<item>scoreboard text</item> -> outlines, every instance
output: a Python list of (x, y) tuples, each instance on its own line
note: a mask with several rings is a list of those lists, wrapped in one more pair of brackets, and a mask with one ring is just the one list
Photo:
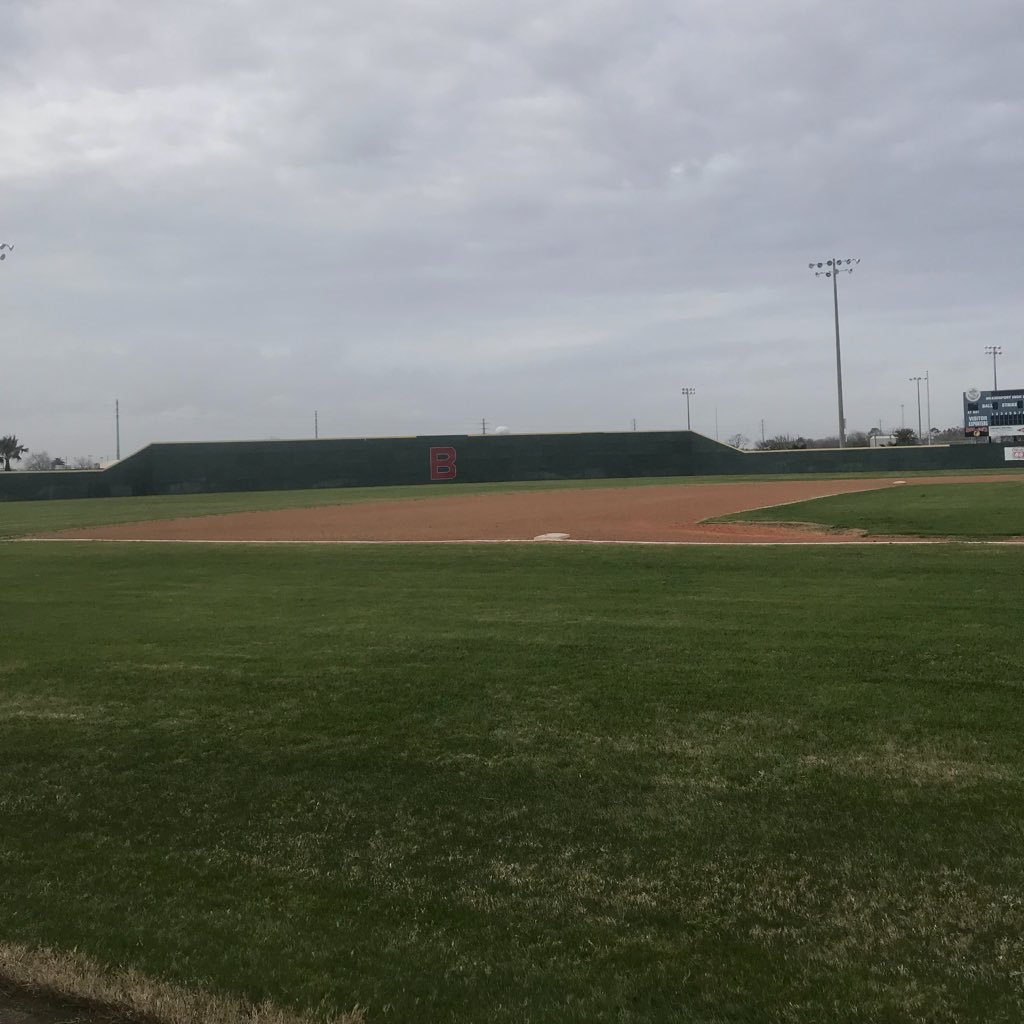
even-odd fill
[(983, 391), (972, 389), (964, 393), (964, 431), (966, 437), (998, 439), (1024, 437), (1024, 389)]

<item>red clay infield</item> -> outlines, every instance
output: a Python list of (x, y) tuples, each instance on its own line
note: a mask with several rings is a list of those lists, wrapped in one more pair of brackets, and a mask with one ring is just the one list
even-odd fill
[[(704, 518), (833, 494), (893, 487), (894, 481), (856, 479), (599, 488), (465, 495), (242, 513), (135, 523), (66, 531), (48, 536), (70, 539), (279, 542), (284, 541), (387, 541), (424, 542), (533, 540), (544, 533), (567, 534), (572, 540), (713, 543), (783, 543), (862, 542), (860, 535), (760, 524), (699, 524)], [(1006, 476), (915, 478), (913, 484), (965, 482), (1006, 481)]]

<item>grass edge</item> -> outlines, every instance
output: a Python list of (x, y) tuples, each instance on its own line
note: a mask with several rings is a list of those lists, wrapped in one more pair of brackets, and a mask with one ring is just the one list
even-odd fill
[(108, 968), (76, 950), (63, 952), (43, 947), (34, 949), (20, 944), (0, 941), (0, 987), (12, 989), (13, 993), (68, 1006), (83, 1007), (122, 1021), (144, 1021), (150, 1024), (311, 1024), (315, 1021), (331, 1024), (365, 1024), (365, 1012), (357, 1006), (347, 1012), (319, 1015), (299, 1014), (266, 1001), (257, 1004), (201, 990), (191, 990), (149, 977), (134, 969)]

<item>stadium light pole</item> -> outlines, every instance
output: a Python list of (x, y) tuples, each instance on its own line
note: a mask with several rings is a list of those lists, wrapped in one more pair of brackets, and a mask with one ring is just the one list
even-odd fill
[(1002, 355), (1002, 347), (998, 345), (985, 346), (985, 352), (992, 356), (993, 368), (993, 390), (998, 390), (997, 377), (997, 356)]
[(691, 430), (690, 409), (690, 396), (696, 393), (696, 388), (690, 387), (685, 387), (681, 389), (681, 393), (686, 397), (687, 413), (687, 430)]
[(925, 372), (926, 395), (926, 419), (928, 430), (928, 445), (932, 445), (932, 426), (930, 410), (930, 381), (929, 370)]
[(924, 378), (920, 376), (910, 377), (908, 381), (916, 383), (917, 393), (918, 430), (918, 438), (920, 442), (922, 435), (921, 404), (920, 386), (921, 382)]
[(839, 433), (840, 448), (844, 448), (846, 443), (846, 434), (843, 397), (840, 340), (837, 281), (838, 273), (842, 272), (852, 274), (854, 268), (861, 259), (833, 259), (822, 262), (810, 263), (808, 268), (814, 271), (816, 277), (824, 276), (831, 279), (833, 284), (837, 382)]

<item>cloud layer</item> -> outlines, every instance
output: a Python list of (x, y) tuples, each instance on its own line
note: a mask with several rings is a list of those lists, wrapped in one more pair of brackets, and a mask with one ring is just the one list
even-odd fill
[(930, 371), (933, 422), (957, 423), (961, 390), (991, 381), (984, 345), (1004, 344), (1001, 383), (1024, 383), (1024, 348), (1012, 339), (1024, 311), (1017, 284), (1024, 132), (1019, 69), (1024, 66), (1024, 20), (1014, 2), (930, 0), (929, 6), (778, 0), (772, 4), (598, 0), (502, 5), (456, 0), (280, 4), (256, 0), (128, 4), (115, 0), (6, 0), (10, 28), (0, 100), (0, 236), (17, 250), (0, 268), (8, 357), (0, 384), (0, 431), (57, 454), (113, 454), (113, 399), (121, 399), (124, 452), (153, 440), (310, 436), (316, 408), (323, 436), (472, 431), (486, 418), (523, 431), (677, 427), (686, 420), (680, 386), (695, 386), (694, 428), (731, 434), (835, 432), (835, 373), (830, 284), (809, 274), (807, 262), (834, 255), (862, 257), (857, 273), (840, 281), (847, 416), (851, 429), (917, 418), (912, 376)]

